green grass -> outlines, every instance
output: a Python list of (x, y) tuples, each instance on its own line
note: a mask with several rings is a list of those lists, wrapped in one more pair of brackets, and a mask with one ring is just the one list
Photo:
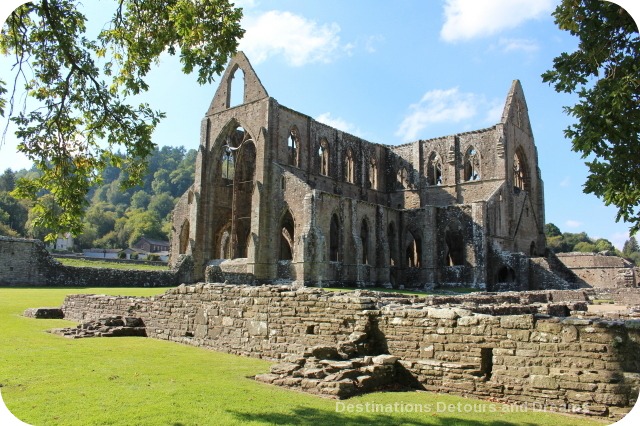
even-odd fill
[[(555, 426), (611, 423), (564, 415), (541, 413), (501, 413), (504, 406), (476, 400), (422, 392), (396, 392), (370, 394), (341, 402), (348, 404), (360, 404), (361, 412), (353, 405), (354, 412), (336, 412), (336, 401), (313, 396), (258, 383), (247, 377), (268, 371), (270, 362), (230, 355), (165, 341), (141, 338), (101, 338), (72, 340), (46, 333), (47, 329), (74, 324), (63, 320), (40, 320), (21, 317), (26, 307), (59, 306), (67, 293), (99, 293), (147, 296), (164, 292), (159, 288), (14, 289), (0, 288), (0, 389), (6, 405), (18, 418), (32, 425), (216, 425), (236, 424), (379, 425), (405, 424), (414, 425), (546, 425)], [(366, 412), (367, 403), (388, 407), (427, 406), (433, 408), (431, 413), (380, 413)], [(438, 411), (438, 407), (459, 403), (475, 405), (489, 411), (492, 407), (499, 412), (473, 413)]]
[(92, 261), (81, 259), (67, 258), (61, 257), (55, 259), (67, 266), (82, 267), (105, 268), (129, 270), (144, 270), (155, 271), (170, 270), (166, 264), (160, 265), (133, 263), (126, 263), (103, 261)]

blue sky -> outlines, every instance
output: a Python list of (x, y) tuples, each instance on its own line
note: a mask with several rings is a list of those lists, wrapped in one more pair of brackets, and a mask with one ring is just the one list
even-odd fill
[[(540, 75), (551, 67), (554, 56), (577, 47), (577, 40), (556, 27), (550, 14), (558, 2), (551, 0), (454, 0), (439, 1), (407, 0), (393, 2), (389, 0), (246, 0), (237, 2), (246, 9), (243, 24), (246, 34), (240, 46), (248, 57), (269, 94), (282, 104), (369, 141), (391, 145), (488, 127), (498, 122), (511, 81), (519, 78), (525, 92), (545, 186), (546, 222), (553, 222), (564, 232), (586, 231), (590, 236), (607, 238), (620, 248), (628, 236), (626, 223), (615, 223), (616, 209), (581, 191), (588, 171), (579, 154), (572, 152), (562, 132), (573, 121), (563, 113), (563, 106), (575, 103), (575, 96), (557, 93), (541, 80)], [(215, 92), (216, 84), (199, 86), (194, 75), (186, 76), (181, 73), (178, 60), (167, 55), (149, 77), (150, 91), (141, 99), (168, 114), (153, 136), (157, 144), (198, 148), (200, 122)], [(16, 139), (10, 135), (0, 149), (0, 170), (30, 167), (29, 161), (16, 153)], [(103, 24), (109, 19), (104, 12), (114, 1), (85, 1), (87, 16)], [(0, 57), (0, 75), (9, 76), (11, 61)], [(620, 1), (637, 17), (640, 13), (633, 0)], [(2, 18), (8, 13), (2, 4)]]

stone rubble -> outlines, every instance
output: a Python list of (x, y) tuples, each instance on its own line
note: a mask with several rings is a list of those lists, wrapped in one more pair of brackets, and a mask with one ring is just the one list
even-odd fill
[(102, 317), (97, 320), (85, 322), (75, 327), (51, 329), (47, 332), (75, 339), (93, 337), (123, 337), (128, 336), (147, 337), (146, 330), (142, 319), (133, 317), (112, 316), (108, 317)]

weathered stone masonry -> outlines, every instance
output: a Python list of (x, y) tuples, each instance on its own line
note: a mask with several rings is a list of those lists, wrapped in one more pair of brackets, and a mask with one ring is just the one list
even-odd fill
[(63, 265), (51, 257), (42, 242), (38, 240), (6, 237), (0, 236), (0, 286), (52, 286), (125, 287), (168, 287), (191, 281), (192, 260), (188, 257), (182, 256), (174, 269), (165, 271), (122, 270), (108, 268), (74, 267)]
[(583, 292), (548, 291), (475, 295), (471, 296), (411, 297), (367, 292), (335, 293), (309, 288), (294, 290), (286, 286), (237, 286), (218, 284), (198, 284), (169, 290), (163, 295), (147, 298), (82, 295), (67, 296), (63, 306), (65, 318), (81, 321), (112, 315), (141, 317), (145, 324), (148, 336), (241, 355), (280, 360), (292, 355), (307, 355), (312, 347), (338, 345), (354, 333), (364, 333), (371, 355), (386, 353), (400, 357), (400, 365), (416, 386), (433, 391), (496, 399), (504, 402), (564, 406), (593, 414), (619, 416), (627, 412), (637, 399), (640, 368), (640, 320), (610, 321), (548, 315), (574, 315), (586, 307)]

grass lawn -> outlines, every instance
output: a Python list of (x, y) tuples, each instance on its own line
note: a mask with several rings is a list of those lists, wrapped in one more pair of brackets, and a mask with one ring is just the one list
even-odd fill
[[(74, 324), (63, 320), (40, 320), (21, 317), (23, 310), (29, 307), (59, 306), (67, 293), (123, 294), (145, 296), (161, 293), (165, 290), (157, 288), (15, 289), (0, 288), (0, 390), (7, 407), (21, 420), (33, 425), (214, 425), (239, 424), (376, 425), (408, 424), (417, 425), (583, 425), (611, 423), (567, 415), (529, 412), (502, 413), (512, 407), (477, 400), (420, 392), (375, 393), (339, 402), (258, 383), (247, 377), (268, 371), (270, 362), (225, 354), (164, 341), (142, 338), (100, 338), (72, 340), (46, 333), (47, 329)], [(447, 405), (459, 403), (474, 410), (485, 413), (467, 413), (448, 409)], [(397, 412), (366, 412), (373, 404), (383, 404), (383, 411), (395, 406)], [(429, 407), (431, 412), (405, 412), (417, 406)]]
[(165, 264), (158, 265), (137, 263), (126, 263), (103, 261), (92, 261), (80, 259), (60, 257), (55, 259), (59, 261), (64, 265), (68, 266), (81, 267), (108, 268), (114, 269), (135, 270), (143, 270), (156, 271), (169, 270), (169, 267)]

